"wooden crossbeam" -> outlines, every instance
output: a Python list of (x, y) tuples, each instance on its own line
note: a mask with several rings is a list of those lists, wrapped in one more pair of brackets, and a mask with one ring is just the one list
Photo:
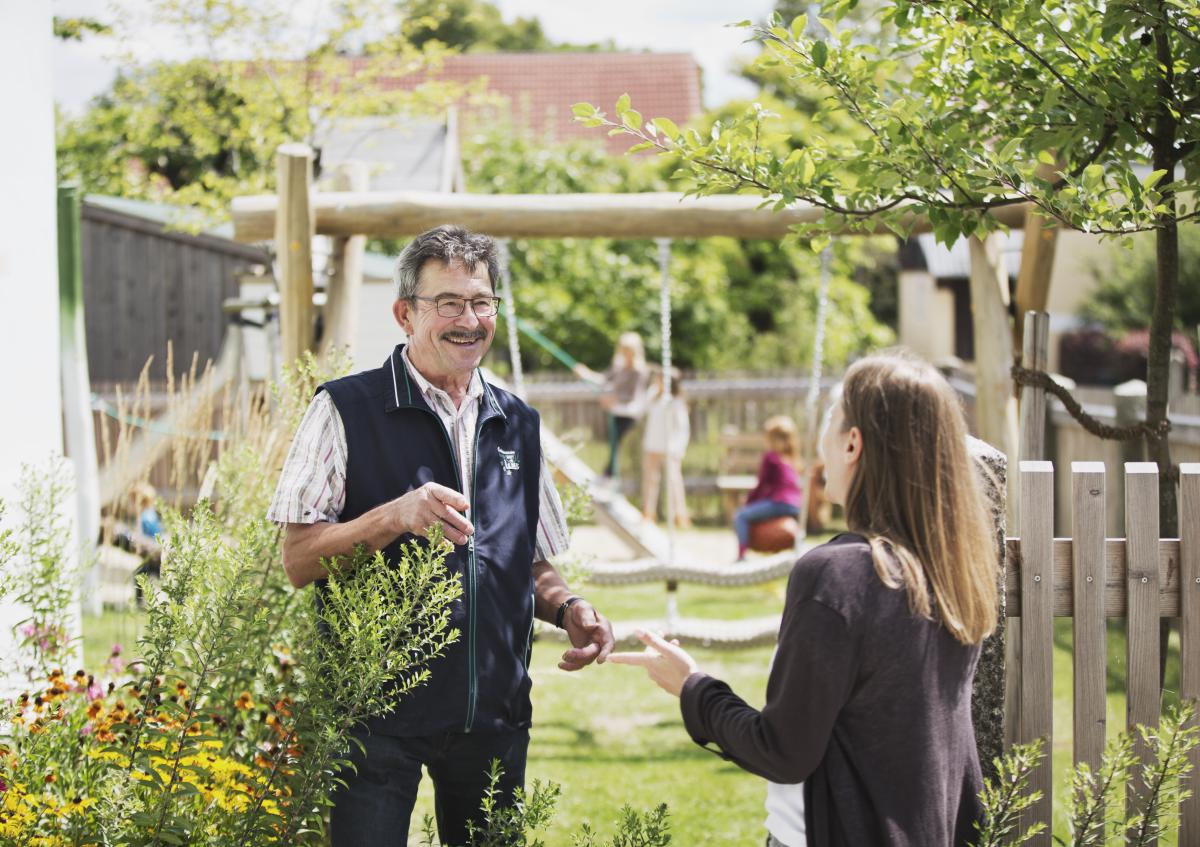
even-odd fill
[[(760, 196), (728, 195), (686, 198), (680, 193), (503, 195), (406, 191), (402, 192), (330, 192), (313, 194), (316, 233), (337, 236), (399, 237), (415, 235), (437, 225), (453, 222), (496, 237), (532, 237), (701, 238), (721, 236), (749, 239), (781, 239), (793, 225), (817, 220), (822, 213), (818, 207), (800, 204), (778, 211), (763, 207)], [(274, 194), (235, 198), (232, 205), (235, 241), (255, 242), (273, 237), (278, 199)], [(996, 209), (992, 215), (1006, 226), (1019, 229), (1025, 224), (1026, 203)], [(913, 233), (930, 230), (923, 216), (912, 216)], [(873, 232), (886, 235), (890, 230), (877, 224)]]

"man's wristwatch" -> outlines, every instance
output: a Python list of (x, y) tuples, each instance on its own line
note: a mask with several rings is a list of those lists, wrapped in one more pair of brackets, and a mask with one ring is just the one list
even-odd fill
[(570, 606), (584, 599), (580, 596), (572, 595), (565, 600), (558, 608), (556, 613), (555, 622), (556, 627), (561, 629), (565, 628), (563, 624), (565, 615)]

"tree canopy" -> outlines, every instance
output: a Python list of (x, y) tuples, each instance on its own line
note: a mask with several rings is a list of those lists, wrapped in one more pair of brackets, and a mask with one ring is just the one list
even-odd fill
[(1178, 226), (1200, 217), (1200, 37), (1200, 0), (896, 0), (883, 8), (881, 22), (895, 30), (889, 39), (861, 40), (854, 27), (840, 26), (858, 0), (822, 0), (814, 29), (807, 14), (757, 27), (742, 21), (766, 45), (760, 64), (821, 92), (810, 119), (817, 128), (848, 117), (860, 131), (825, 135), (780, 157), (762, 145), (774, 116), (761, 105), (720, 125), (706, 137), (659, 118), (645, 120), (626, 96), (617, 103), (613, 121), (592, 104), (577, 104), (576, 113), (584, 123), (634, 135), (640, 148), (658, 148), (679, 157), (693, 193), (750, 190), (779, 208), (803, 201), (822, 209), (821, 219), (801, 231), (863, 230), (882, 221), (902, 236), (911, 230), (911, 214), (925, 215), (941, 242), (991, 231), (999, 225), (987, 213), (1002, 206), (1029, 202), (1049, 219), (1086, 232), (1120, 235), (1153, 230), (1156, 234), (1156, 291), (1150, 333), (1146, 423), (1125, 434), (1144, 436), (1160, 467), (1163, 527), (1175, 526), (1174, 472), (1167, 442), (1167, 369), (1179, 269)]
[(195, 47), (195, 56), (184, 61), (140, 63), (127, 54), (110, 89), (97, 98), (77, 120), (59, 116), (58, 153), (60, 176), (80, 181), (85, 191), (186, 204), (223, 216), (233, 195), (268, 191), (274, 186), (274, 151), (285, 141), (312, 141), (324, 126), (338, 118), (362, 115), (439, 112), (466, 87), (442, 82), (428, 82), (410, 90), (373, 84), (379, 77), (403, 77), (436, 65), (448, 52), (437, 40), (417, 46), (403, 37), (400, 17), (381, 16), (379, 0), (353, 0), (337, 4), (311, 27), (298, 32), (283, 0), (232, 0), (218, 4), (191, 4), (176, 0), (157, 0), (134, 7), (126, 6), (111, 27), (118, 41), (141, 27), (156, 27)]

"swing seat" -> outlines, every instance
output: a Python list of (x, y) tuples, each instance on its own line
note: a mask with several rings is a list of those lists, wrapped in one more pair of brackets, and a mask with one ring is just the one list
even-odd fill
[(749, 548), (757, 552), (768, 553), (782, 552), (794, 547), (800, 534), (800, 525), (795, 517), (786, 515), (751, 524)]

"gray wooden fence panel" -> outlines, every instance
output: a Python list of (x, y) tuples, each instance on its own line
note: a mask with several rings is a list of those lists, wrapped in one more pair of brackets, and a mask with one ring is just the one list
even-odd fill
[[(1181, 700), (1196, 702), (1200, 695), (1200, 464), (1188, 463), (1180, 466), (1180, 556), (1181, 578), (1180, 582), (1181, 606)], [(1197, 782), (1200, 778), (1200, 748), (1194, 748), (1189, 755), (1192, 770), (1191, 796), (1181, 804), (1180, 847), (1200, 847), (1200, 793), (1197, 789)]]
[(1072, 464), (1072, 481), (1074, 492), (1073, 569), (1074, 630), (1073, 645), (1074, 679), (1074, 763), (1086, 763), (1095, 771), (1099, 770), (1105, 743), (1106, 714), (1106, 627), (1104, 603), (1106, 582), (1105, 533), (1105, 477), (1103, 464), (1081, 462)]
[(1054, 473), (1052, 463), (1041, 461), (1021, 461), (1019, 498), (1022, 558), (1020, 580), (1022, 599), (1021, 619), (1020, 698), (1018, 740), (1024, 743), (1042, 739), (1045, 754), (1031, 775), (1030, 790), (1041, 792), (1041, 798), (1030, 807), (1022, 818), (1023, 827), (1043, 822), (1046, 828), (1029, 842), (1034, 847), (1047, 847), (1051, 844), (1052, 770), (1050, 753), (1053, 748), (1052, 712), (1053, 700), (1053, 589), (1054, 581), (1053, 528), (1053, 493)]
[[(1127, 566), (1126, 577), (1128, 610), (1127, 629), (1127, 727), (1133, 739), (1135, 755), (1145, 764), (1153, 760), (1152, 752), (1135, 730), (1136, 725), (1157, 726), (1160, 708), (1159, 573), (1158, 559), (1159, 545), (1158, 478), (1157, 467), (1154, 463), (1132, 462), (1126, 464), (1126, 500)], [(1135, 797), (1145, 794), (1146, 787), (1139, 772), (1128, 783), (1127, 801), (1132, 805)]]
[(195, 355), (201, 365), (218, 356), (228, 320), (221, 310), (222, 300), (238, 295), (238, 276), (252, 265), (270, 261), (263, 249), (234, 243), (226, 238), (171, 230), (162, 222), (84, 201), (83, 208), (83, 261), (85, 316), (90, 375), (94, 383), (134, 383), (148, 358), (154, 356), (153, 379), (165, 378), (166, 345), (169, 339), (175, 348), (175, 377), (187, 372)]

